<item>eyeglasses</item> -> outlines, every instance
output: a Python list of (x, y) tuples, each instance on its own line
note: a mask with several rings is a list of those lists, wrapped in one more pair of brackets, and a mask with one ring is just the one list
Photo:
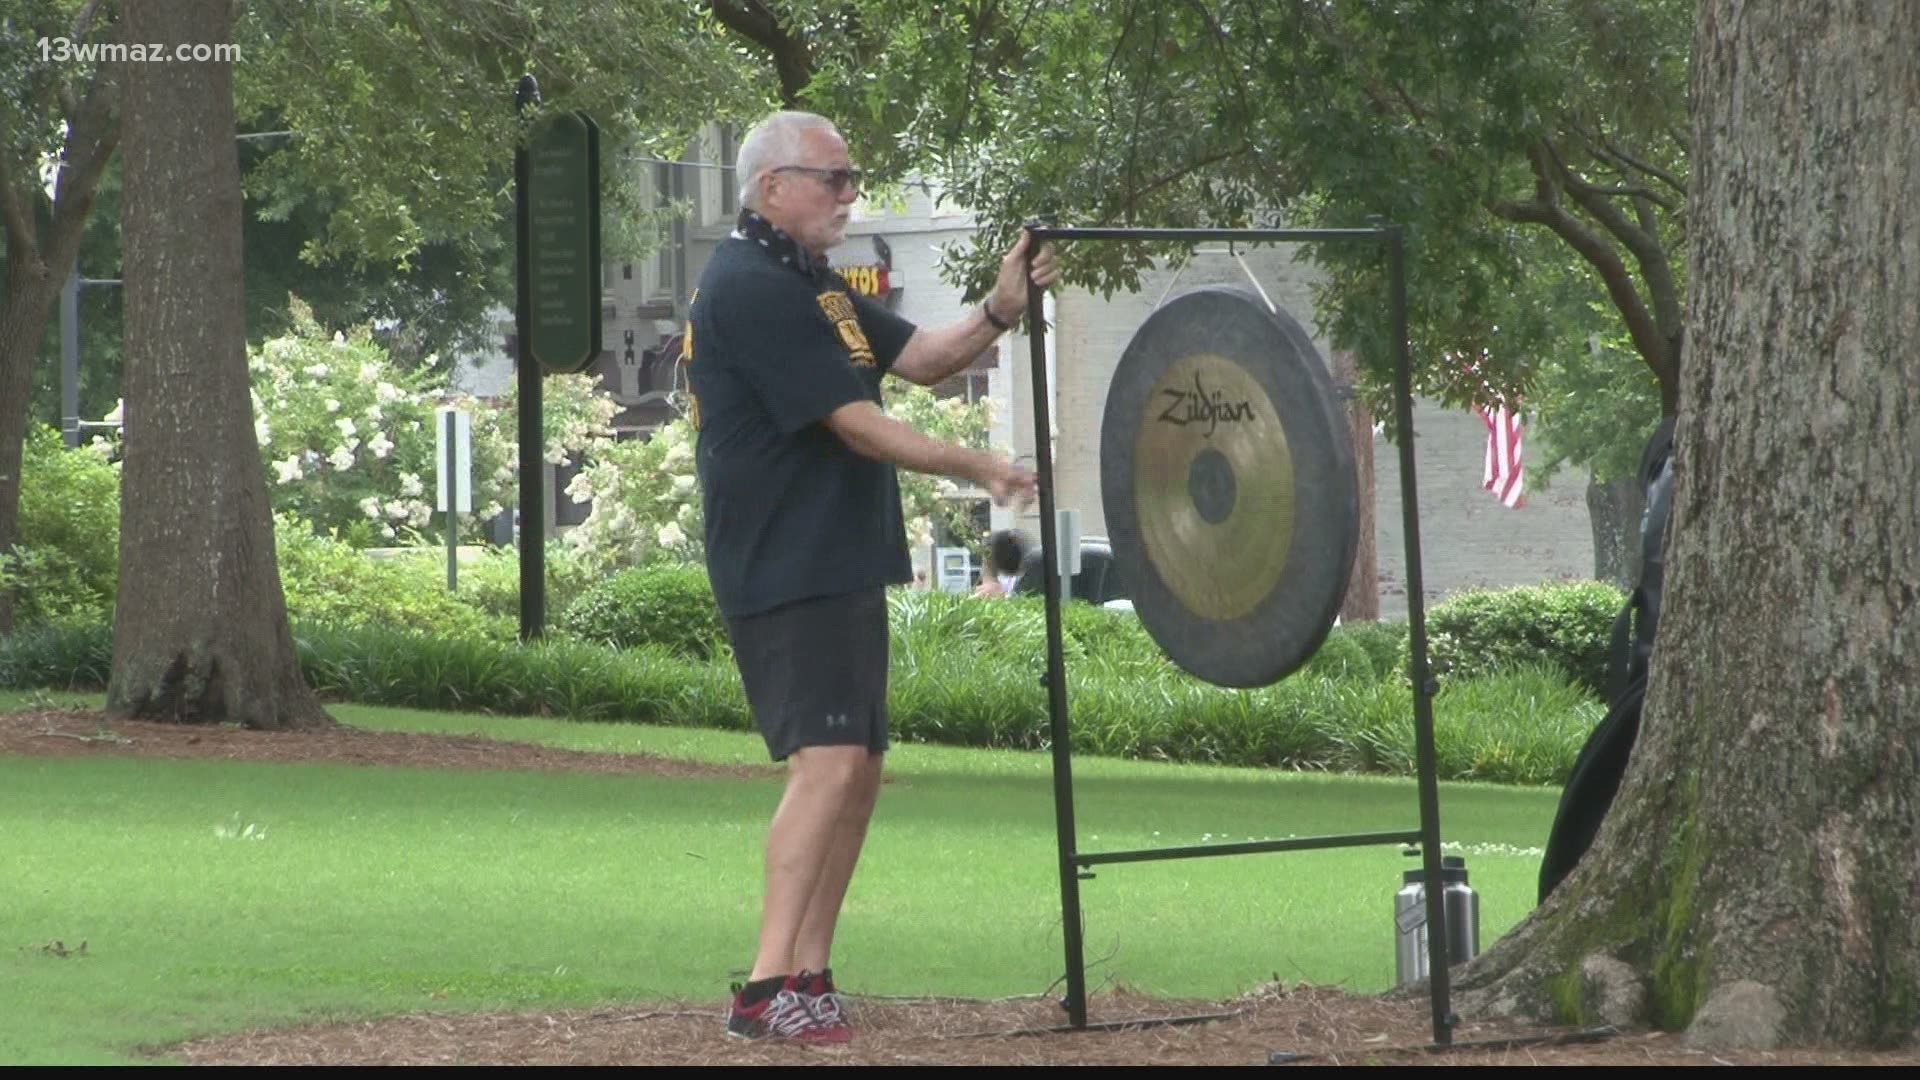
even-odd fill
[(773, 172), (793, 171), (806, 173), (817, 177), (837, 196), (843, 193), (851, 187), (855, 192), (859, 191), (863, 175), (862, 171), (854, 169), (829, 169), (792, 165), (774, 168)]

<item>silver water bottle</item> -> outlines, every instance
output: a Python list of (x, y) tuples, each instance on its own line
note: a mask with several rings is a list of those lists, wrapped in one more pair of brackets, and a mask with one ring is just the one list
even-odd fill
[[(1423, 868), (1403, 872), (1403, 886), (1395, 896), (1396, 951), (1396, 984), (1404, 987), (1426, 978), (1429, 972), (1426, 903)], [(1442, 859), (1442, 899), (1447, 931), (1447, 957), (1450, 965), (1462, 963), (1477, 955), (1479, 946), (1479, 917), (1477, 896), (1470, 886), (1463, 856), (1447, 856)]]

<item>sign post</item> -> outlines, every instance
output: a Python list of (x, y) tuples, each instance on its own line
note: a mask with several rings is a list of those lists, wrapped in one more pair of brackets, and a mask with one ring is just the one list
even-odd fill
[[(516, 362), (518, 373), (519, 513), (521, 640), (526, 641), (545, 633), (545, 544), (547, 497), (544, 479), (543, 373), (578, 373), (592, 363), (602, 349), (599, 143), (597, 125), (583, 112), (562, 112), (540, 120), (516, 150)], [(530, 74), (522, 76), (516, 91), (516, 108), (521, 114), (541, 100), (536, 80)]]
[(460, 513), (472, 511), (471, 482), (471, 418), (469, 413), (444, 406), (436, 411), (437, 509), (447, 513), (448, 588), (450, 592), (456, 590), (457, 572), (458, 521)]

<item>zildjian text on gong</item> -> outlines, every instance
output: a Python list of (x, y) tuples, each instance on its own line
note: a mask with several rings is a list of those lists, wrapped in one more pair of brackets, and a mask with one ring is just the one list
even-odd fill
[(1256, 419), (1251, 400), (1227, 401), (1221, 391), (1215, 390), (1208, 394), (1196, 371), (1194, 378), (1194, 389), (1190, 391), (1172, 388), (1164, 389), (1162, 393), (1172, 399), (1165, 410), (1158, 418), (1160, 422), (1181, 426), (1198, 423), (1208, 424), (1206, 435), (1210, 438), (1220, 422), (1252, 421)]

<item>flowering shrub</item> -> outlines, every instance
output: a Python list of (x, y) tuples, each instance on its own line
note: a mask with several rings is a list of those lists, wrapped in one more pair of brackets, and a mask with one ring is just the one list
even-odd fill
[[(591, 461), (568, 485), (566, 493), (580, 503), (591, 501), (594, 508), (583, 523), (566, 534), (567, 543), (598, 574), (659, 561), (696, 561), (704, 558), (702, 500), (693, 457), (697, 436), (684, 416), (667, 423), (649, 439), (598, 447)], [(886, 397), (888, 413), (933, 438), (984, 449), (990, 422), (989, 403), (937, 398), (928, 388), (891, 380)], [(909, 544), (922, 549), (930, 543), (936, 517), (955, 535), (968, 536), (974, 531), (968, 501), (955, 498), (961, 490), (953, 480), (900, 469), (898, 473)]]
[(597, 576), (655, 561), (691, 561), (703, 558), (703, 516), (693, 457), (695, 434), (682, 416), (664, 425), (647, 440), (629, 440), (598, 448), (593, 458), (570, 482), (565, 492), (577, 502), (592, 502), (593, 508), (586, 519), (564, 536), (567, 544)]
[[(258, 438), (275, 511), (295, 515), (357, 547), (419, 542), (436, 517), (436, 408), (451, 406), (471, 414), (473, 514), (463, 521), (463, 529), (475, 534), (514, 501), (517, 464), (516, 417), (513, 394), (497, 402), (444, 391), (430, 384), (431, 374), (398, 371), (367, 330), (327, 339), (303, 305), (295, 303), (295, 325), (287, 335), (264, 342), (250, 358)], [(618, 407), (585, 376), (551, 376), (543, 391), (546, 460), (560, 465), (612, 440), (608, 423)]]
[[(928, 388), (898, 380), (889, 380), (886, 395), (886, 409), (893, 417), (931, 438), (976, 449), (988, 449), (992, 418), (989, 399), (969, 403), (959, 397), (939, 398)], [(898, 474), (910, 550), (923, 550), (933, 542), (934, 523), (938, 521), (949, 535), (966, 539), (970, 546), (980, 547), (985, 538), (977, 536), (971, 500), (959, 499), (961, 487), (953, 480), (901, 469)]]

